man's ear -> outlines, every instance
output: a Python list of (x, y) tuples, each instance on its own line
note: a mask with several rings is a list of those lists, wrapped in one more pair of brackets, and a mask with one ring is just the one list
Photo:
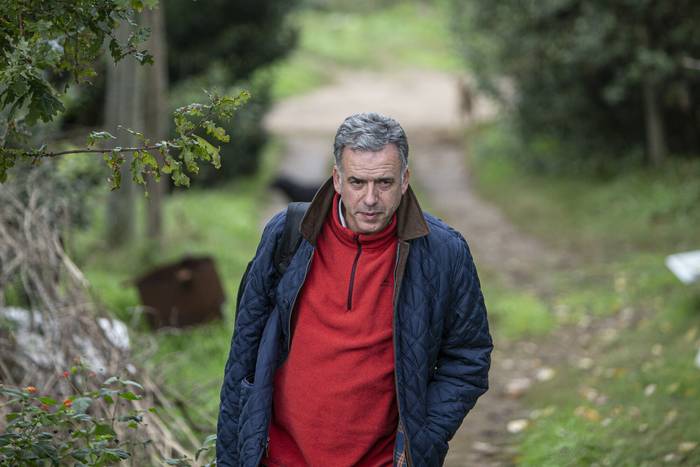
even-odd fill
[(341, 174), (339, 169), (334, 164), (333, 168), (332, 173), (333, 182), (335, 190), (339, 195), (341, 192), (342, 179)]
[(402, 178), (402, 184), (401, 188), (402, 194), (405, 194), (408, 188), (410, 176), (410, 170), (407, 168)]

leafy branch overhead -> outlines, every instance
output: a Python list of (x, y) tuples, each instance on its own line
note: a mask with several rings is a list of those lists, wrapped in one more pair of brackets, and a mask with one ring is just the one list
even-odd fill
[[(67, 88), (70, 80), (76, 83), (87, 82), (96, 75), (94, 64), (98, 62), (103, 53), (102, 44), (107, 42), (111, 55), (115, 62), (131, 54), (142, 64), (152, 62), (152, 57), (144, 50), (138, 50), (138, 44), (147, 38), (149, 31), (138, 27), (133, 17), (146, 6), (155, 7), (156, 1), (124, 0), (105, 1), (81, 0), (66, 2), (51, 2), (50, 8), (38, 0), (19, 2), (0, 0), (2, 15), (0, 22), (0, 100), (7, 126), (0, 135), (4, 139), (6, 131), (19, 131), (26, 125), (31, 125), (39, 121), (49, 122), (60, 112), (64, 110), (60, 98)], [(126, 43), (120, 43), (115, 36), (115, 30), (122, 21), (134, 27)], [(56, 89), (48, 79), (48, 75), (67, 77), (61, 89)]]
[[(131, 153), (131, 174), (134, 182), (145, 185), (146, 176), (160, 177), (161, 173), (169, 174), (176, 185), (189, 185), (189, 176), (184, 173), (197, 174), (199, 161), (209, 162), (216, 167), (220, 166), (219, 142), (229, 142), (229, 135), (215, 122), (230, 118), (237, 109), (249, 99), (249, 92), (243, 91), (233, 98), (210, 95), (208, 104), (191, 104), (177, 109), (173, 115), (176, 136), (170, 140), (152, 141), (134, 129), (120, 128), (136, 137), (138, 144), (133, 147), (96, 147), (98, 142), (103, 144), (116, 137), (107, 132), (99, 131), (90, 134), (85, 148), (55, 152), (47, 151), (46, 145), (31, 147), (29, 128), (39, 122), (52, 122), (64, 109), (61, 99), (71, 83), (87, 82), (96, 75), (93, 65), (103, 54), (102, 44), (107, 43), (112, 59), (116, 62), (131, 54), (141, 64), (152, 63), (152, 57), (137, 46), (148, 37), (148, 30), (138, 26), (134, 17), (145, 7), (155, 7), (156, 0), (116, 0), (106, 1), (84, 0), (52, 3), (52, 8), (45, 8), (36, 0), (22, 2), (0, 1), (1, 16), (0, 21), (0, 183), (5, 182), (9, 170), (22, 158), (34, 161), (68, 154), (85, 153), (103, 154), (111, 173), (109, 181), (112, 190), (121, 185), (121, 167)], [(115, 36), (116, 27), (126, 22), (133, 31), (122, 44)]]

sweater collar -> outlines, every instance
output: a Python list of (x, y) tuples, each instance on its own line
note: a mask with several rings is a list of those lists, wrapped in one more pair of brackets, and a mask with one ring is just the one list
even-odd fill
[[(403, 196), (395, 214), (396, 224), (396, 234), (400, 240), (406, 241), (426, 236), (430, 231), (417, 199), (410, 185), (408, 189)], [(335, 192), (332, 177), (323, 184), (314, 197), (301, 223), (300, 230), (302, 236), (315, 246), (316, 241), (326, 219), (332, 208)]]

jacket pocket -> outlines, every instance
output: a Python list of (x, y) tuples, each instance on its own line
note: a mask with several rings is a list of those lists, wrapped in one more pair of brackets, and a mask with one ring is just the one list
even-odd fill
[(239, 413), (243, 413), (247, 402), (253, 387), (254, 376), (251, 374), (243, 379), (240, 384), (239, 397)]

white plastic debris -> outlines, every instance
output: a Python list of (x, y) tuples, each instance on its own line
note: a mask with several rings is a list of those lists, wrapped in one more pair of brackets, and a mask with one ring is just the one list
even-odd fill
[[(44, 324), (41, 313), (14, 307), (0, 308), (0, 319), (7, 322), (14, 335), (18, 353), (29, 363), (46, 368), (54, 366), (62, 367), (68, 365), (65, 355), (50, 347), (51, 340), (45, 334), (51, 330), (44, 329), (50, 326)], [(127, 325), (117, 319), (98, 318), (98, 324), (107, 339), (113, 346), (122, 350), (128, 350), (130, 342)], [(106, 364), (105, 359), (89, 336), (74, 335), (72, 338), (77, 350), (87, 365), (96, 370), (104, 368)]]
[(681, 281), (687, 285), (700, 280), (700, 250), (678, 253), (670, 255), (666, 257), (665, 264), (676, 276)]
[(106, 337), (114, 346), (123, 350), (129, 349), (130, 342), (127, 325), (121, 321), (114, 319), (102, 318), (98, 318), (98, 324), (103, 331)]

